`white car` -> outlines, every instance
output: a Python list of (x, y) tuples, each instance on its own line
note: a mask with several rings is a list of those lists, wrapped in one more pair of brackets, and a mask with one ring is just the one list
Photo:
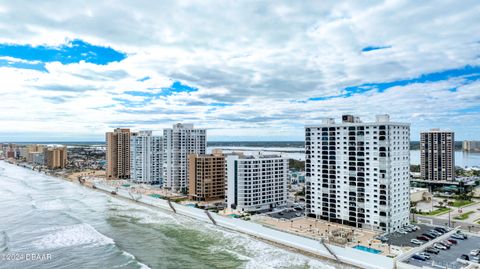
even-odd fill
[(472, 251), (471, 249), (470, 255), (476, 256), (479, 255), (480, 251), (479, 249), (473, 249)]
[(423, 244), (422, 241), (421, 241), (417, 239), (411, 239), (411, 241), (410, 242), (416, 245), (420, 245)]
[(398, 233), (403, 234), (408, 234), (408, 232), (402, 229), (400, 229), (399, 228)]
[(438, 249), (445, 250), (447, 249), (447, 247), (441, 244), (435, 243), (433, 246)]

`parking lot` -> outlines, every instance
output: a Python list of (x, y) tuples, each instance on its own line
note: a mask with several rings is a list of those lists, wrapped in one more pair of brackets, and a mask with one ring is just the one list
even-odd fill
[[(423, 261), (414, 259), (410, 257), (403, 261), (403, 262), (420, 267), (426, 266), (456, 269), (466, 267), (456, 260), (461, 257), (461, 255), (465, 254), (469, 256), (470, 261), (472, 261), (473, 256), (469, 254), (472, 249), (480, 249), (480, 237), (470, 235), (467, 240), (455, 240), (459, 243), (456, 245), (452, 245), (450, 249), (444, 250), (440, 250), (439, 254), (430, 254), (431, 257), (430, 260)], [(432, 265), (435, 264), (435, 266)]]
[(417, 247), (419, 246), (410, 242), (412, 238), (413, 239), (416, 238), (426, 232), (433, 229), (435, 227), (425, 225), (423, 224), (414, 224), (420, 228), (419, 230), (411, 232), (407, 234), (402, 234), (397, 232), (387, 235), (388, 240), (388, 244), (392, 245), (406, 247), (404, 246)]
[(278, 212), (267, 214), (271, 217), (278, 219), (288, 219), (288, 220), (296, 218), (303, 217), (304, 215), (304, 214), (303, 210), (285, 209), (285, 210)]

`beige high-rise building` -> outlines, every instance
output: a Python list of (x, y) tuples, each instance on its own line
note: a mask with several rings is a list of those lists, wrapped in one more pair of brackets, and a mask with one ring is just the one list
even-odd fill
[(189, 199), (197, 201), (208, 201), (220, 199), (224, 199), (225, 195), (225, 158), (220, 150), (214, 150), (212, 155), (189, 154), (188, 158), (189, 170), (188, 169), (189, 177)]
[(421, 175), (424, 180), (435, 181), (453, 181), (455, 177), (454, 142), (454, 132), (450, 131), (442, 131), (438, 129), (432, 129), (432, 130), (421, 133), (420, 149), (421, 157)]
[(45, 165), (50, 169), (62, 169), (66, 167), (67, 161), (67, 151), (66, 147), (52, 147), (50, 148), (45, 148), (44, 151), (44, 157)]
[(27, 162), (31, 163), (35, 162), (34, 161), (33, 155), (34, 156), (38, 155), (38, 153), (42, 153), (43, 154), (45, 146), (41, 145), (31, 144), (33, 145), (29, 145), (25, 148), (27, 148), (27, 158), (26, 156)]
[(131, 134), (130, 129), (124, 128), (117, 128), (112, 132), (106, 132), (106, 144), (107, 148), (106, 153), (106, 159), (107, 163), (106, 174), (107, 179), (130, 179), (130, 140)]

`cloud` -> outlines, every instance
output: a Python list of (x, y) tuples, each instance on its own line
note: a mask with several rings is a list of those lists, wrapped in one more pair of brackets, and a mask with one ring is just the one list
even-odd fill
[(348, 1), (254, 2), (222, 1), (165, 1), (145, 4), (116, 1), (114, 6), (109, 2), (87, 1), (76, 3), (43, 1), (34, 5), (20, 1), (0, 3), (0, 69), (2, 111), (15, 111), (14, 115), (0, 115), (0, 124), (11, 127), (16, 133), (47, 130), (60, 135), (67, 129), (72, 138), (95, 137), (102, 141), (104, 132), (123, 123), (133, 128), (161, 130), (176, 122), (189, 121), (201, 127), (212, 128), (208, 139), (230, 138), (252, 140), (270, 137), (286, 140), (303, 140), (303, 124), (326, 117), (338, 117), (343, 113), (355, 113), (367, 120), (377, 113), (390, 113), (393, 120), (411, 122), (414, 140), (418, 130), (433, 127), (458, 128), (457, 138), (475, 138), (480, 130), (479, 118), (480, 43), (474, 33), (480, 32), (480, 26), (477, 22), (480, 5), (477, 1), (439, 1), (434, 4), (405, 1), (372, 1), (358, 3)]

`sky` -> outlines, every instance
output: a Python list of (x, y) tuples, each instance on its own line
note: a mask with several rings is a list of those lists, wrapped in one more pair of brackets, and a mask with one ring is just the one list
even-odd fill
[(304, 140), (304, 125), (317, 123), (326, 118), (340, 119), (341, 114), (355, 114), (365, 121), (373, 121), (376, 114), (390, 114), (392, 121), (411, 123), (411, 140), (418, 140), (420, 131), (436, 128), (455, 130), (457, 140), (480, 140), (480, 2), (476, 0), (454, 1), (244, 1), (20, 1), (0, 0), (0, 141), (103, 141), (105, 132), (121, 126), (135, 130), (152, 130), (156, 134), (178, 122), (194, 123), (196, 127), (207, 128), (209, 141), (284, 141)]

